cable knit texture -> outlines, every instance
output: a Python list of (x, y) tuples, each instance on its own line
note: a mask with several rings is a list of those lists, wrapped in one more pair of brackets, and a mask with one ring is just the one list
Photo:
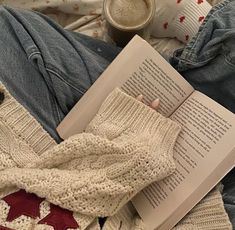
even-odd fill
[(38, 123), (9, 93), (0, 83), (0, 92), (2, 92), (4, 96), (4, 100), (2, 104), (0, 104), (0, 170), (16, 166), (21, 167), (39, 158), (40, 155), (48, 149), (56, 144), (54, 140), (48, 135)]
[[(15, 147), (16, 143), (24, 147), (25, 151), (30, 157), (20, 156), (15, 150), (13, 155), (4, 145), (4, 154), (8, 157), (8, 161), (2, 160), (3, 164), (0, 179), (0, 189), (12, 187), (23, 189), (40, 197), (45, 198), (47, 201), (59, 206), (81, 214), (93, 217), (98, 216), (106, 216), (113, 215), (139, 191), (153, 181), (159, 180), (167, 176), (173, 172), (175, 168), (172, 155), (174, 144), (180, 130), (178, 125), (135, 99), (117, 89), (106, 99), (97, 115), (87, 128), (86, 133), (76, 135), (70, 138), (59, 145), (53, 146), (42, 153), (38, 154), (29, 145), (26, 140), (20, 140), (17, 133), (13, 134), (12, 129), (7, 125), (2, 125), (1, 130), (9, 129), (6, 135), (1, 135), (3, 139), (9, 142)], [(0, 108), (4, 108), (9, 102), (7, 96)], [(11, 139), (15, 138), (15, 144)]]
[(140, 102), (116, 89), (104, 103), (98, 114), (88, 127), (87, 131), (92, 133), (85, 133), (76, 135), (63, 142), (63, 143), (45, 152), (31, 164), (26, 165), (24, 169), (16, 168), (7, 169), (1, 172), (0, 183), (0, 188), (8, 186), (16, 186), (45, 198), (49, 201), (62, 207), (78, 212), (89, 215), (98, 216), (108, 216), (113, 214), (144, 187), (154, 181), (160, 180), (173, 172), (175, 168), (173, 160), (173, 146), (180, 130), (178, 125)]
[[(85, 133), (77, 134), (57, 146), (51, 138), (24, 108), (11, 97), (4, 87), (0, 85), (0, 92), (4, 92), (5, 97), (3, 102), (0, 106), (0, 222), (0, 228), (6, 227), (10, 229), (49, 229), (61, 229), (63, 220), (63, 229), (99, 229), (96, 216), (108, 216), (115, 215), (132, 197), (143, 188), (154, 181), (160, 180), (174, 172), (175, 167), (172, 155), (174, 144), (180, 130), (178, 124), (164, 117), (145, 105), (117, 89), (112, 92), (102, 105), (98, 113), (88, 126)], [(220, 212), (226, 220), (227, 216), (221, 207)], [(137, 219), (134, 226), (138, 226), (141, 220)], [(197, 217), (192, 215), (193, 220)]]

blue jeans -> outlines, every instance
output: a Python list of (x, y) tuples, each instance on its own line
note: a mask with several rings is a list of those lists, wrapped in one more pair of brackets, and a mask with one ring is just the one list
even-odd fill
[[(0, 14), (0, 79), (16, 99), (27, 108), (30, 113), (35, 117), (57, 142), (61, 141), (55, 130), (58, 124), (80, 98), (114, 58), (119, 53), (120, 49), (100, 41), (97, 41), (85, 36), (66, 31), (46, 17), (38, 13), (1, 7)], [(207, 17), (195, 38), (182, 50), (177, 51), (171, 61), (172, 65), (197, 89), (208, 95), (235, 113), (235, 73), (234, 61), (235, 48), (233, 44), (235, 40), (235, 0), (229, 0), (213, 8)], [(224, 180), (225, 189), (223, 194), (226, 208), (235, 228), (235, 175), (232, 171)]]
[[(225, 0), (224, 2), (214, 7), (209, 13), (199, 31), (189, 44), (183, 49), (176, 51), (170, 62), (185, 78), (196, 89), (206, 94), (230, 110), (235, 114), (235, 0)], [(224, 185), (223, 197), (226, 209), (233, 224), (233, 229), (235, 229), (235, 169), (233, 169), (222, 181)]]
[(100, 75), (117, 54), (121, 50), (106, 43), (89, 38), (89, 37), (66, 31), (46, 17), (39, 13), (23, 10), (16, 10), (6, 7), (0, 7), (0, 79), (3, 83), (17, 100), (26, 107), (29, 112), (38, 120), (57, 142), (61, 141), (55, 130), (59, 123), (81, 97)]

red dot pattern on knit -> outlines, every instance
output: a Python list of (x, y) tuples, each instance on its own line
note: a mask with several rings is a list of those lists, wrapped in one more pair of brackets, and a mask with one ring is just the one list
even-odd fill
[[(187, 20), (185, 16), (183, 15), (179, 17), (179, 22), (183, 24), (185, 21), (186, 20)], [(166, 31), (167, 30), (169, 26), (169, 21), (168, 23), (167, 21), (163, 23), (163, 27)], [(201, 16), (198, 18), (198, 22), (201, 23), (204, 21), (205, 17), (206, 16), (201, 15), (203, 16)], [(205, 0), (194, 0), (197, 1), (198, 6), (199, 5), (205, 2), (203, 1)], [(185, 41), (189, 41), (189, 35), (186, 34), (185, 37)], [(183, 1), (181, 0), (176, 0), (176, 3), (179, 4)]]
[(11, 229), (6, 227), (0, 226), (0, 230), (13, 230)]
[[(10, 207), (6, 220), (6, 221), (10, 222), (18, 218), (23, 215), (30, 217), (33, 219), (40, 218), (40, 204), (44, 199), (36, 196), (35, 194), (29, 193), (23, 190), (20, 190), (16, 192), (5, 196), (2, 200), (6, 202)], [(37, 223), (40, 224), (44, 224), (51, 225), (55, 230), (59, 230), (76, 229), (80, 227), (73, 216), (73, 212), (70, 211), (51, 204), (50, 205), (50, 213), (44, 218)], [(11, 230), (11, 229), (1, 226), (0, 225), (0, 230)]]

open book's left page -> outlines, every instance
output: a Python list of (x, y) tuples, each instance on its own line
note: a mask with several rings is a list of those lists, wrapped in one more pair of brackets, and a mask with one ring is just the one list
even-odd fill
[(119, 87), (128, 94), (135, 97), (140, 94), (144, 95), (146, 104), (157, 98), (161, 99), (161, 107), (159, 112), (165, 116), (171, 115), (194, 90), (192, 86), (165, 60), (145, 41), (136, 35), (111, 64), (74, 107), (57, 128), (59, 135), (64, 139), (77, 133), (83, 132), (86, 127), (95, 115), (103, 102), (107, 96), (114, 88)]

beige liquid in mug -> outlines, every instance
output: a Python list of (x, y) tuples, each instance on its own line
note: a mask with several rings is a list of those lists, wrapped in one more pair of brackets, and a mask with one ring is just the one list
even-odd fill
[(110, 5), (110, 14), (111, 14), (114, 21), (120, 25), (126, 27), (134, 27), (138, 26), (148, 19), (149, 15), (149, 7), (145, 0), (114, 0)]

